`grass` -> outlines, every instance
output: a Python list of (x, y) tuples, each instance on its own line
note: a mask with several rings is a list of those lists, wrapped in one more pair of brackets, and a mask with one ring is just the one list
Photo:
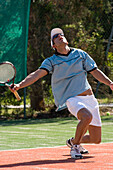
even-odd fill
[[(78, 121), (73, 117), (63, 118), (43, 119), (19, 120), (5, 121), (1, 121), (0, 128), (0, 150), (18, 149), (27, 148), (46, 147), (50, 147), (64, 145), (65, 145), (66, 138), (67, 139), (73, 136), (74, 136), (76, 127)], [(113, 125), (113, 115), (109, 115), (111, 116), (103, 116), (102, 119), (102, 125), (103, 123), (102, 130), (102, 142), (113, 142), (113, 131), (112, 133)]]
[(110, 98), (102, 98), (98, 99), (100, 98), (97, 99), (100, 105), (101, 104), (106, 104), (113, 103), (113, 98), (111, 97), (112, 98), (108, 97)]

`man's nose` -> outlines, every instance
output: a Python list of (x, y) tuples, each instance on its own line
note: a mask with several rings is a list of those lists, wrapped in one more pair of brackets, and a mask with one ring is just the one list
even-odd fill
[(60, 33), (58, 36), (59, 37), (61, 37)]

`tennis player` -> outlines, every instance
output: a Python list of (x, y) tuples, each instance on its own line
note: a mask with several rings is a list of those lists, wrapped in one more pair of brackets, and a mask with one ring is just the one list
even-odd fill
[[(82, 158), (82, 153), (89, 153), (86, 149), (81, 146), (81, 143), (92, 143), (99, 144), (101, 141), (101, 120), (99, 112), (99, 108), (98, 103), (93, 93), (90, 85), (87, 79), (87, 73), (91, 74), (99, 81), (109, 86), (113, 91), (113, 83), (103, 72), (99, 70), (94, 60), (84, 51), (80, 49), (73, 48), (69, 48), (67, 39), (65, 38), (63, 30), (59, 28), (55, 28), (51, 30), (51, 46), (55, 49), (55, 53), (50, 57), (44, 60), (39, 68), (35, 71), (30, 74), (22, 81), (18, 84), (15, 85), (13, 90), (10, 91), (18, 90), (25, 87), (30, 85), (37, 81), (37, 80), (50, 73), (52, 74), (51, 83), (52, 81), (52, 89), (55, 101), (56, 106), (58, 111), (67, 107), (71, 114), (75, 116), (79, 121), (76, 130), (75, 136), (67, 140), (66, 143), (71, 149), (70, 153), (72, 158)], [(86, 136), (85, 134), (88, 129), (89, 132)]]

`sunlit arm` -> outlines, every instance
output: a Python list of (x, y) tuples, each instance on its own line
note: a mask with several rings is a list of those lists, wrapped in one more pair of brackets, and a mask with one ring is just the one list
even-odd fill
[(113, 89), (113, 83), (101, 70), (97, 69), (95, 70), (90, 72), (93, 76), (95, 78), (99, 81), (105, 84), (106, 85), (108, 85), (111, 89), (112, 91)]
[(18, 90), (22, 88), (26, 87), (32, 84), (44, 76), (47, 75), (47, 71), (43, 69), (39, 69), (37, 70), (34, 72), (33, 72), (30, 74), (23, 80), (18, 84), (15, 84), (14, 89), (17, 90)]

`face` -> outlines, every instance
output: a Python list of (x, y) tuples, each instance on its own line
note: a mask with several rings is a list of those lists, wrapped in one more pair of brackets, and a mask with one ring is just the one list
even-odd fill
[(63, 34), (55, 34), (53, 37), (53, 43), (54, 43), (53, 47), (56, 48), (57, 48), (62, 45), (67, 44), (69, 43), (67, 41)]

